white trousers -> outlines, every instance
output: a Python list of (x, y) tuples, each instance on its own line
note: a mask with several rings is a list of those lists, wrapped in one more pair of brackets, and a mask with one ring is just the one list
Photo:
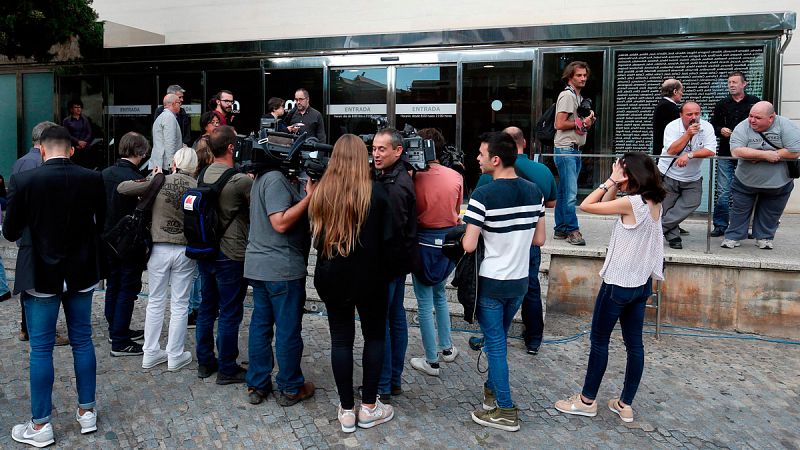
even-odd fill
[(165, 243), (155, 243), (147, 265), (148, 275), (149, 298), (146, 311), (143, 348), (145, 356), (154, 357), (161, 352), (159, 340), (162, 330), (167, 302), (168, 288), (170, 288), (170, 316), (168, 337), (166, 352), (170, 360), (178, 357), (183, 353), (187, 327), (189, 298), (193, 282), (193, 275), (196, 265), (195, 261), (185, 256), (185, 246)]

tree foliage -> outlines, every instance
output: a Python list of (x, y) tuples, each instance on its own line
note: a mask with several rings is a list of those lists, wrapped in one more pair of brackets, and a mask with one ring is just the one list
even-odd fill
[(10, 58), (21, 57), (32, 57), (39, 61), (46, 61), (52, 58), (50, 50), (53, 45), (67, 43), (73, 36), (78, 37), (82, 54), (102, 48), (103, 32), (103, 24), (97, 21), (98, 16), (91, 6), (92, 0), (2, 0), (0, 4), (0, 53)]

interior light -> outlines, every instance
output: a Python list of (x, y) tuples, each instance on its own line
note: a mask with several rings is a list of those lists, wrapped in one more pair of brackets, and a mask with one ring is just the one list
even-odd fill
[(494, 68), (495, 66), (491, 64), (487, 64), (482, 67), (486, 68)]

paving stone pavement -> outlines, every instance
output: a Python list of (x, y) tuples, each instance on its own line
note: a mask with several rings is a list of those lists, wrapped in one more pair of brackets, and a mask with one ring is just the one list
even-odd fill
[[(94, 340), (98, 361), (98, 432), (82, 437), (73, 417), (76, 397), (71, 355), (68, 348), (55, 349), (54, 426), (57, 448), (375, 448), (716, 448), (755, 449), (800, 448), (800, 346), (730, 339), (712, 339), (666, 335), (657, 341), (650, 333), (645, 336), (646, 368), (635, 404), (635, 422), (626, 425), (605, 407), (605, 401), (620, 393), (624, 371), (624, 347), (618, 331), (612, 337), (609, 366), (599, 394), (600, 407), (597, 418), (568, 417), (555, 411), (552, 403), (581, 389), (589, 349), (588, 334), (564, 343), (546, 343), (537, 357), (526, 355), (521, 340), (511, 339), (509, 353), (512, 394), (520, 409), (522, 428), (517, 434), (484, 428), (471, 422), (469, 414), (481, 401), (483, 376), (476, 370), (477, 354), (468, 349), (469, 332), (453, 332), (453, 341), (463, 351), (454, 363), (444, 363), (441, 378), (428, 377), (406, 366), (403, 382), (404, 395), (394, 397), (395, 419), (384, 425), (350, 434), (341, 433), (336, 417), (337, 396), (330, 366), (329, 334), (325, 316), (307, 315), (304, 319), (305, 348), (302, 365), (306, 378), (317, 385), (315, 398), (284, 409), (272, 399), (256, 407), (247, 403), (245, 385), (217, 386), (213, 377), (203, 380), (196, 378), (196, 362), (176, 373), (167, 372), (166, 365), (143, 371), (140, 357), (110, 358), (101, 295), (98, 291), (94, 304)], [(0, 448), (21, 448), (9, 435), (12, 425), (24, 421), (30, 412), (28, 377), (28, 343), (17, 341), (18, 302), (0, 303), (0, 346), (3, 356), (0, 362)], [(556, 340), (587, 330), (589, 318), (549, 314), (545, 339)], [(408, 358), (423, 354), (419, 329), (411, 327)], [(251, 309), (247, 308), (240, 337), (241, 359), (247, 356), (247, 330)], [(141, 327), (146, 298), (142, 298), (135, 312), (133, 328)], [(194, 350), (194, 336), (190, 332), (186, 349)], [(360, 365), (361, 341), (358, 337), (356, 359)], [(356, 368), (356, 384), (360, 384), (360, 368)]]

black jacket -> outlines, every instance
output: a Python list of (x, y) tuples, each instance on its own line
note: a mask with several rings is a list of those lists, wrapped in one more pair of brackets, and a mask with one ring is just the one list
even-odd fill
[(137, 197), (121, 195), (117, 191), (118, 186), (122, 181), (136, 180), (144, 178), (135, 165), (129, 161), (124, 159), (119, 159), (114, 165), (108, 167), (102, 171), (102, 177), (104, 184), (107, 213), (103, 231), (106, 232), (113, 228), (120, 220), (124, 216), (132, 213), (135, 208), (138, 201)]
[(393, 234), (396, 237), (392, 240), (386, 255), (395, 261), (397, 269), (395, 275), (399, 276), (415, 271), (419, 264), (419, 256), (417, 248), (417, 220), (415, 192), (413, 182), (404, 162), (400, 160), (390, 168), (377, 175), (376, 181), (382, 185), (388, 195), (393, 224), (395, 230)]
[[(191, 147), (193, 143), (193, 140), (191, 136), (191, 120), (189, 116), (184, 109), (181, 107), (178, 114), (176, 116), (177, 121), (181, 130), (182, 138), (182, 142), (187, 146)], [(164, 108), (163, 105), (157, 108), (155, 113), (153, 117), (153, 120), (157, 119), (159, 115), (163, 112)]]
[(680, 117), (680, 106), (663, 97), (659, 101), (654, 111), (653, 120), (653, 146), (652, 151), (653, 155), (661, 155), (663, 148), (663, 140), (664, 130), (667, 124)]
[(748, 118), (751, 107), (761, 100), (757, 97), (752, 95), (746, 94), (744, 98), (738, 102), (734, 101), (730, 95), (716, 103), (709, 122), (713, 125), (715, 133), (720, 139), (717, 151), (717, 156), (732, 156), (730, 152), (730, 139), (721, 135), (721, 128), (728, 128), (732, 130), (742, 121)]
[(447, 256), (451, 258), (460, 255), (455, 270), (453, 279), (451, 283), (457, 290), (457, 297), (464, 310), (464, 320), (471, 324), (475, 322), (477, 310), (477, 303), (479, 291), (479, 272), (480, 266), (483, 260), (484, 246), (482, 237), (479, 238), (478, 245), (475, 251), (471, 253), (463, 253), (463, 249), (461, 246), (461, 240), (465, 231), (466, 226), (460, 226), (446, 236), (444, 246), (449, 249)]
[(19, 277), (16, 283), (25, 283), (14, 287), (20, 291), (31, 289), (46, 294), (61, 294), (66, 282), (67, 290), (72, 292), (88, 288), (96, 284), (103, 275), (103, 259), (100, 255), (99, 241), (106, 208), (102, 177), (99, 173), (80, 167), (66, 158), (48, 159), (40, 168), (13, 175), (10, 182), (8, 210), (3, 229), (4, 236), (10, 241), (19, 240), (27, 226), (30, 231), (33, 253), (28, 266), (17, 269), (32, 272), (33, 278), (23, 281)]

